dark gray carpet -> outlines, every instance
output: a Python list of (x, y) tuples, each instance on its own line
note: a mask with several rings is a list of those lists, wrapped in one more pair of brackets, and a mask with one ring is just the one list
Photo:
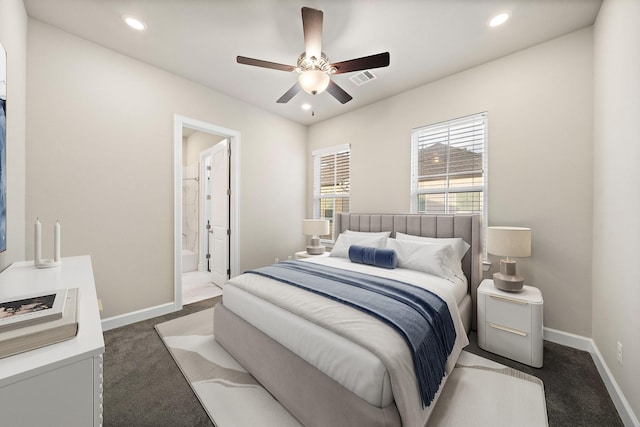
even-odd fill
[(221, 297), (217, 297), (187, 305), (179, 312), (173, 313), (104, 332), (105, 349), (103, 369), (104, 383), (104, 427), (149, 427), (214, 426), (154, 328), (156, 324), (212, 307)]
[[(220, 297), (186, 305), (181, 311), (105, 332), (104, 379), (104, 427), (166, 426), (179, 427), (213, 426), (189, 385), (154, 329), (156, 324), (211, 307), (218, 301)], [(550, 426), (614, 427), (623, 425), (599, 375), (589, 353), (551, 343), (545, 341), (544, 368), (536, 369), (482, 350), (477, 345), (476, 333), (471, 333), (470, 338), (471, 343), (465, 350), (541, 378), (544, 382)]]

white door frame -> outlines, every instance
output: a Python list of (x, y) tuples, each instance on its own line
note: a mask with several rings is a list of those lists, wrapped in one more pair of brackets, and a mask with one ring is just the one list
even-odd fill
[(229, 250), (231, 278), (239, 274), (240, 257), (239, 246), (239, 212), (240, 190), (240, 132), (177, 114), (174, 114), (174, 307), (175, 311), (182, 309), (182, 184), (183, 161), (182, 156), (183, 127), (218, 135), (228, 138), (231, 152), (231, 160), (230, 187), (231, 191), (230, 202), (229, 226), (231, 233)]

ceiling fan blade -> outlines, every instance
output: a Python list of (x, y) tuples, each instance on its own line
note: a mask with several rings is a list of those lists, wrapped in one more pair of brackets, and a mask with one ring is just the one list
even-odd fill
[(302, 16), (305, 47), (305, 51), (307, 58), (314, 57), (318, 59), (321, 57), (322, 45), (323, 12), (319, 10), (306, 7), (302, 7)]
[(237, 56), (237, 62), (241, 64), (273, 69), (277, 70), (286, 71), (290, 72), (295, 71), (296, 67), (294, 66), (283, 64), (266, 61), (245, 57), (241, 56)]
[(297, 81), (290, 89), (277, 100), (277, 103), (286, 103), (290, 100), (301, 90), (301, 86)]
[(335, 98), (341, 103), (344, 104), (348, 102), (353, 98), (351, 96), (332, 80), (330, 80), (329, 84), (326, 90)]
[(336, 70), (334, 74), (338, 74), (363, 70), (384, 67), (388, 66), (390, 63), (390, 56), (389, 52), (386, 52), (378, 54), (331, 64)]

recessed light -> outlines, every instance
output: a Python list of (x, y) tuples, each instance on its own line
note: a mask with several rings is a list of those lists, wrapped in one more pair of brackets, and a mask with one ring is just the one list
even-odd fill
[(138, 31), (142, 31), (146, 29), (146, 24), (142, 21), (130, 15), (123, 15), (122, 18), (127, 25), (133, 29), (137, 30)]
[(491, 27), (497, 27), (503, 25), (510, 17), (510, 12), (506, 11), (503, 11), (496, 15), (492, 18), (489, 20), (488, 25)]
[(310, 110), (312, 106), (309, 104), (306, 103), (302, 105), (301, 108), (305, 110)]

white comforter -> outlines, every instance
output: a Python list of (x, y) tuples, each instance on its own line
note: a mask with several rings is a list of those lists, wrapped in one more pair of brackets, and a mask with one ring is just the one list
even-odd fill
[[(404, 426), (424, 426), (438, 397), (439, 393), (429, 407), (422, 409), (411, 355), (404, 338), (391, 327), (371, 316), (356, 309), (304, 290), (253, 274), (245, 274), (231, 279), (224, 288), (223, 304), (239, 316), (344, 385), (383, 394), (385, 377), (390, 382), (396, 404)], [(446, 372), (451, 372), (462, 349), (469, 343), (459, 313), (453, 283), (424, 273), (403, 269), (388, 270), (360, 264), (352, 264), (348, 259), (328, 257), (307, 260), (312, 262), (391, 278), (423, 287), (439, 295), (447, 304), (453, 320), (457, 336), (453, 350), (448, 360)], [(247, 299), (237, 299), (238, 293), (247, 293), (294, 314), (339, 336), (333, 346), (310, 346), (304, 343), (305, 337), (300, 337), (300, 327), (285, 325), (293, 316), (272, 316), (271, 320), (260, 319), (246, 303)], [(375, 387), (353, 385), (359, 375), (357, 369), (350, 369), (354, 364), (335, 363), (336, 358), (342, 357), (334, 349), (349, 347), (342, 340), (349, 340), (366, 350), (360, 352), (360, 356), (368, 359), (368, 366), (376, 366), (377, 361), (381, 362), (381, 368), (372, 368), (383, 371), (366, 380), (380, 383)], [(391, 397), (381, 396), (378, 404), (383, 407)], [(364, 399), (375, 404), (365, 392)], [(445, 384), (446, 376), (440, 387)]]

